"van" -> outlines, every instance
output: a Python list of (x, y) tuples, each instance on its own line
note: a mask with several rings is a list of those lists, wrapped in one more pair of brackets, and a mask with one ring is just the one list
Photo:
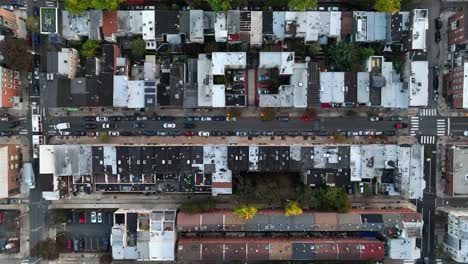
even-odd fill
[(56, 130), (60, 130), (69, 129), (70, 127), (70, 123), (66, 122), (68, 123), (60, 123), (56, 125), (54, 125), (54, 127)]

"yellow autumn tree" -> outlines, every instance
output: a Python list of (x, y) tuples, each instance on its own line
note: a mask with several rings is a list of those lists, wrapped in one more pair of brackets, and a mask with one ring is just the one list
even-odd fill
[(289, 201), (285, 209), (285, 215), (287, 216), (300, 215), (303, 213), (303, 209), (302, 209), (297, 201)]
[(235, 208), (233, 213), (239, 217), (243, 218), (246, 220), (252, 219), (252, 218), (256, 216), (258, 209), (254, 206), (245, 204)]

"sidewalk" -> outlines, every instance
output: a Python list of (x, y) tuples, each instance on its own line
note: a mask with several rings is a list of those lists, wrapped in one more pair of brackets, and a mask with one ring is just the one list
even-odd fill
[(120, 136), (118, 137), (110, 137), (109, 141), (105, 143), (101, 142), (99, 138), (81, 137), (69, 137), (69, 139), (58, 137), (54, 137), (49, 140), (49, 144), (79, 144), (102, 145), (110, 144), (113, 145), (142, 145), (146, 146), (151, 145), (236, 145), (270, 145), (274, 146), (309, 145), (339, 145), (362, 144), (417, 144), (416, 137), (389, 137), (385, 140), (376, 138), (370, 139), (366, 137), (350, 137), (338, 142), (332, 137), (305, 137), (301, 136), (293, 137), (286, 137), (283, 139), (280, 137), (254, 137), (250, 139), (247, 137), (189, 137), (182, 136), (172, 137), (162, 137), (158, 136), (148, 137), (144, 136), (134, 137), (128, 137)]
[[(182, 116), (225, 116), (230, 109), (228, 108), (224, 109), (205, 108), (196, 110), (179, 108), (161, 108), (154, 111), (147, 111), (143, 112), (131, 109), (124, 109), (108, 107), (98, 107), (94, 110), (88, 107), (83, 107), (80, 111), (72, 112), (68, 112), (66, 108), (49, 108), (48, 111), (50, 116), (60, 117), (71, 116), (88, 116), (97, 115), (101, 116), (120, 115), (146, 115), (175, 116), (173, 117)], [(318, 117), (346, 117), (349, 110), (356, 112), (359, 117), (367, 117), (370, 115), (379, 115), (383, 117), (387, 117), (397, 115), (405, 116), (408, 115), (416, 115), (419, 109), (418, 108), (402, 109), (381, 109), (361, 107), (363, 108), (328, 108), (312, 109), (317, 113)], [(301, 117), (308, 111), (306, 109), (288, 108), (274, 108), (276, 112), (276, 116), (282, 116)], [(241, 116), (244, 117), (260, 117), (260, 115), (266, 108), (254, 107), (250, 106), (245, 108), (240, 108)]]

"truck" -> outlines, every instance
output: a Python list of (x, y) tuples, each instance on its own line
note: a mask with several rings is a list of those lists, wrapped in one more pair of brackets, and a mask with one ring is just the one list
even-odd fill
[(70, 127), (70, 123), (66, 122), (67, 123), (59, 123), (55, 125), (54, 126), (55, 129), (58, 130), (62, 130), (69, 129)]

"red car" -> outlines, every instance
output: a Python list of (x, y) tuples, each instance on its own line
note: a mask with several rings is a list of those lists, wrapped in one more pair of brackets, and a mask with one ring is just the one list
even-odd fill
[(83, 211), (80, 215), (79, 223), (82, 224), (86, 223), (85, 222), (85, 214)]
[(301, 117), (302, 122), (309, 122), (313, 120), (313, 118), (311, 116), (305, 115)]
[(194, 131), (185, 131), (184, 135), (188, 137), (195, 136), (196, 134), (196, 132)]
[(406, 128), (409, 126), (407, 125), (409, 124), (400, 122), (395, 124), (395, 128), (399, 129)]
[(66, 246), (69, 251), (72, 251), (73, 247), (73, 241), (71, 240), (67, 240), (67, 246)]

